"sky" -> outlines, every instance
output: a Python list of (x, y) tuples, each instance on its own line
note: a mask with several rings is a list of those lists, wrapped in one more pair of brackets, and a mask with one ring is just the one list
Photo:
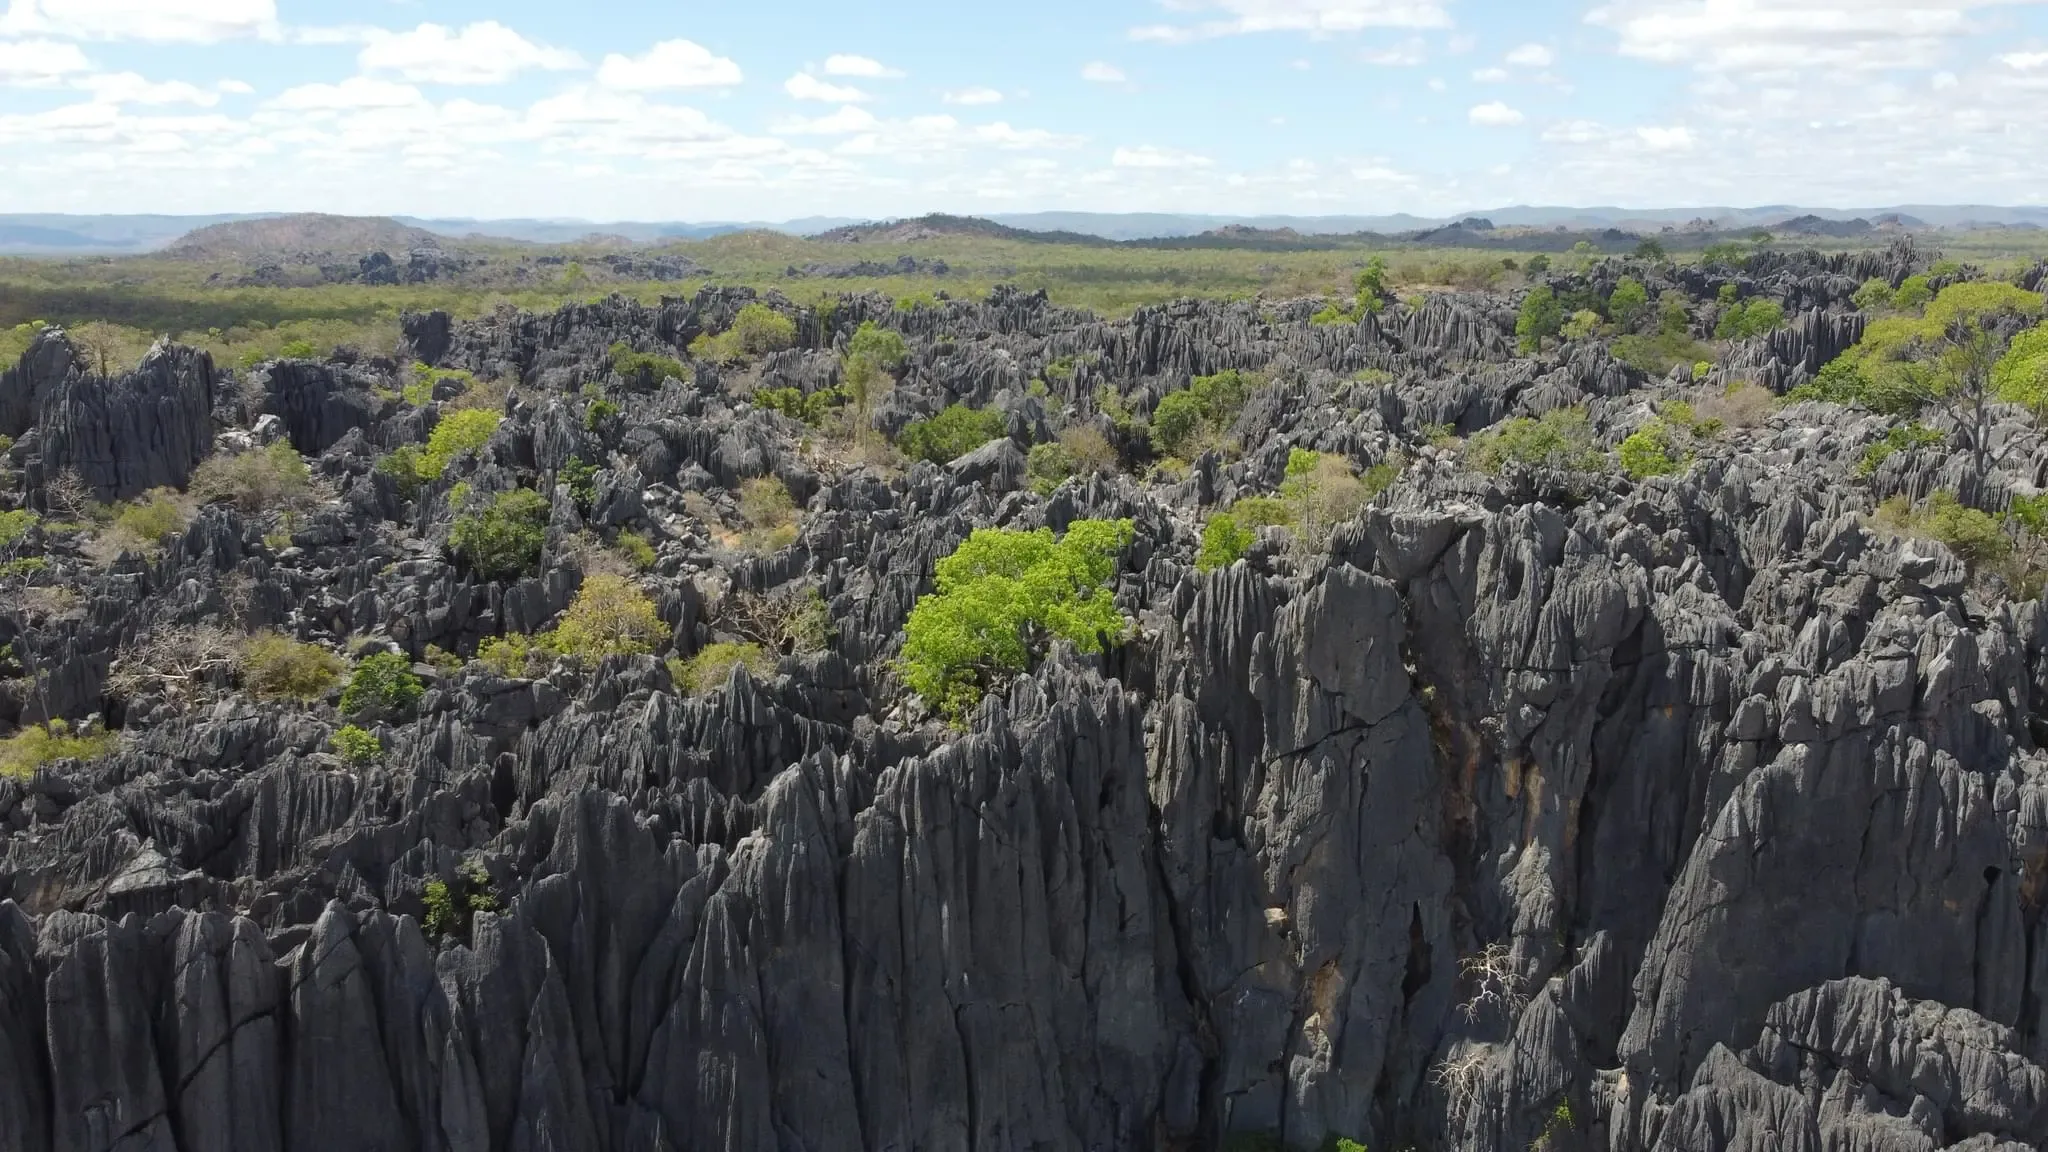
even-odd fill
[(441, 217), (712, 221), (1061, 210), (1323, 215), (1407, 212), (1436, 217), (1507, 204), (1639, 207), (2042, 203), (2048, 152), (2048, 0), (1036, 0), (899, 0), (882, 7), (799, 0), (0, 0), (0, 211), (78, 213), (312, 211)]

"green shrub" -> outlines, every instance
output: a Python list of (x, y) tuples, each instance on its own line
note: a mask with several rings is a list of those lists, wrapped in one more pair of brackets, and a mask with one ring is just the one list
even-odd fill
[(331, 748), (348, 764), (355, 766), (367, 766), (381, 758), (383, 751), (381, 740), (373, 733), (356, 725), (347, 725), (335, 732), (330, 741)]
[(340, 706), (343, 712), (351, 714), (369, 713), (392, 714), (402, 713), (417, 704), (424, 692), (424, 687), (405, 656), (389, 652), (379, 652), (366, 657), (358, 663), (341, 697)]
[(1027, 464), (1027, 478), (1032, 488), (1041, 495), (1049, 495), (1067, 480), (1075, 475), (1077, 466), (1072, 454), (1061, 442), (1035, 444), (1029, 454)]
[(1660, 418), (1653, 418), (1622, 442), (1617, 453), (1623, 472), (1631, 478), (1639, 481), (1649, 477), (1675, 474), (1683, 468), (1687, 458), (1677, 444), (1672, 427)]
[(550, 647), (556, 652), (591, 665), (608, 657), (649, 654), (666, 642), (670, 631), (662, 622), (651, 599), (631, 580), (608, 573), (587, 574), (580, 590), (553, 633)]
[(1852, 298), (1852, 305), (1860, 311), (1871, 312), (1893, 307), (1893, 291), (1888, 281), (1881, 278), (1873, 278), (1865, 281)]
[(1284, 527), (1295, 523), (1295, 513), (1286, 501), (1274, 497), (1258, 496), (1242, 498), (1232, 505), (1231, 514), (1239, 524), (1254, 531), (1266, 527)]
[(0, 740), (0, 777), (28, 778), (46, 764), (64, 760), (93, 761), (113, 751), (116, 741), (114, 734), (103, 731), (85, 735), (73, 735), (63, 720), (53, 720), (47, 727), (37, 726), (26, 727), (12, 736)]
[(742, 545), (752, 551), (774, 552), (790, 546), (797, 538), (798, 507), (786, 484), (775, 476), (762, 476), (742, 483), (738, 500), (739, 508), (750, 529), (742, 538)]
[(546, 664), (552, 661), (553, 653), (546, 643), (521, 633), (510, 633), (503, 637), (486, 638), (479, 647), (476, 659), (479, 664), (507, 679), (527, 679), (543, 671)]
[(1878, 510), (1877, 523), (1896, 531), (1941, 542), (1974, 574), (1984, 567), (2000, 564), (2011, 556), (2012, 545), (1998, 521), (1983, 511), (1963, 505), (1953, 493), (1943, 491), (1935, 493), (1915, 509), (1903, 495), (1887, 501)]
[(260, 451), (210, 457), (196, 469), (189, 487), (191, 494), (204, 503), (230, 502), (246, 514), (257, 515), (304, 502), (310, 491), (311, 479), (309, 466), (288, 441), (280, 440)]
[(1543, 341), (1559, 334), (1566, 322), (1563, 307), (1551, 286), (1541, 285), (1531, 290), (1525, 297), (1517, 319), (1516, 332), (1521, 350), (1524, 354), (1538, 352)]
[(0, 512), (0, 549), (8, 548), (24, 538), (40, 521), (41, 517), (33, 511), (24, 509)]
[(448, 936), (468, 937), (475, 913), (496, 911), (500, 904), (492, 891), (490, 878), (480, 865), (471, 861), (458, 870), (456, 884), (452, 886), (439, 879), (429, 880), (424, 886), (422, 900), (424, 911), (423, 929), (429, 938), (436, 939)]
[(503, 418), (499, 413), (484, 409), (468, 409), (446, 413), (431, 433), (426, 448), (416, 459), (415, 471), (419, 481), (430, 482), (440, 479), (455, 460), (479, 451), (488, 443)]
[(653, 545), (645, 535), (633, 532), (621, 532), (616, 541), (614, 546), (619, 555), (638, 570), (645, 571), (654, 567), (657, 561), (657, 554)]
[(1767, 334), (1782, 325), (1784, 318), (1782, 306), (1770, 299), (1757, 298), (1744, 303), (1735, 304), (1724, 312), (1716, 326), (1716, 338), (1726, 340), (1750, 339)]
[(879, 326), (872, 321), (865, 321), (850, 340), (847, 349), (847, 358), (864, 360), (886, 371), (899, 369), (909, 358), (908, 346), (900, 333)]
[(278, 350), (278, 358), (290, 360), (314, 360), (319, 358), (318, 348), (310, 341), (302, 338), (285, 342)]
[(1201, 547), (1196, 564), (1197, 570), (1210, 571), (1228, 567), (1244, 556), (1256, 542), (1256, 535), (1251, 529), (1243, 526), (1229, 513), (1219, 513), (1210, 517), (1204, 529)]
[(755, 643), (716, 643), (707, 646), (687, 661), (673, 660), (669, 666), (672, 678), (681, 692), (691, 696), (707, 695), (725, 684), (735, 666), (744, 667), (756, 680), (766, 680), (776, 673), (776, 661)]
[(900, 666), (906, 685), (932, 706), (950, 717), (964, 716), (1002, 677), (1026, 671), (1054, 637), (1064, 637), (1082, 652), (1100, 652), (1105, 643), (1119, 643), (1128, 626), (1105, 586), (1115, 574), (1118, 556), (1135, 535), (1131, 521), (1078, 521), (1059, 539), (1048, 528), (1032, 532), (980, 528), (936, 569), (936, 591), (918, 601), (909, 618)]
[(584, 424), (587, 431), (596, 432), (608, 422), (618, 417), (621, 413), (620, 405), (610, 400), (601, 398), (591, 402), (584, 412)]
[(1324, 551), (1336, 527), (1358, 515), (1375, 493), (1370, 492), (1344, 457), (1295, 448), (1290, 451), (1286, 480), (1281, 487), (1280, 498), (1289, 511), (1289, 527), (1298, 554), (1311, 555)]
[(189, 506), (173, 488), (154, 489), (138, 501), (116, 505), (108, 532), (109, 540), (119, 548), (153, 554), (161, 549), (163, 538), (182, 531), (190, 520)]
[(845, 397), (839, 389), (826, 389), (806, 395), (801, 389), (793, 387), (757, 390), (753, 395), (753, 401), (757, 406), (777, 412), (813, 427), (821, 427), (834, 408), (844, 403)]
[(1866, 448), (1858, 466), (1858, 474), (1866, 477), (1874, 474), (1883, 463), (1896, 453), (1923, 447), (1939, 446), (1946, 439), (1942, 433), (1913, 421), (1890, 429), (1884, 439)]
[(900, 450), (913, 459), (945, 464), (1005, 435), (1005, 422), (1001, 413), (993, 410), (977, 410), (956, 404), (948, 407), (932, 418), (915, 422), (906, 427), (897, 442)]
[(530, 490), (518, 489), (497, 495), (484, 510), (455, 518), (448, 541), (451, 550), (487, 580), (512, 579), (532, 572), (540, 562), (551, 510), (547, 499)]
[(1935, 298), (1929, 277), (1923, 273), (1907, 277), (1893, 295), (1892, 306), (1902, 311), (1909, 311), (1921, 308), (1931, 302)]
[(1597, 312), (1590, 310), (1582, 310), (1575, 313), (1564, 325), (1561, 331), (1563, 338), (1570, 341), (1579, 341), (1584, 340), (1598, 333), (1602, 323), (1602, 318)]
[(572, 500), (579, 509), (587, 513), (594, 504), (596, 496), (595, 481), (596, 467), (578, 457), (572, 457), (558, 469), (555, 477), (556, 483), (568, 488)]
[(1237, 419), (1258, 381), (1235, 369), (1214, 375), (1192, 379), (1188, 387), (1163, 397), (1155, 408), (1151, 423), (1152, 437), (1155, 447), (1168, 456), (1186, 458), (1222, 435)]
[(1651, 376), (1664, 376), (1678, 365), (1700, 363), (1707, 350), (1695, 340), (1682, 327), (1675, 331), (1666, 328), (1653, 335), (1630, 334), (1619, 337), (1613, 342), (1611, 353), (1615, 359)]
[(796, 338), (796, 322), (761, 303), (750, 303), (741, 309), (730, 328), (719, 336), (701, 335), (691, 345), (690, 354), (715, 363), (733, 364), (792, 347)]
[(245, 642), (240, 665), (244, 686), (257, 697), (311, 701), (323, 698), (346, 671), (346, 665), (340, 657), (317, 645), (303, 643), (276, 632), (266, 632)]
[(686, 381), (691, 378), (688, 369), (677, 359), (657, 353), (640, 353), (622, 341), (611, 345), (608, 352), (613, 371), (630, 384), (640, 387), (653, 387), (670, 378)]
[(1645, 285), (1633, 278), (1622, 278), (1607, 301), (1607, 312), (1612, 321), (1624, 331), (1632, 330), (1649, 312), (1649, 298)]
[(1468, 444), (1468, 459), (1483, 472), (1497, 474), (1510, 463), (1526, 467), (1573, 471), (1590, 471), (1600, 469), (1602, 456), (1594, 443), (1586, 410), (1578, 407), (1553, 410), (1536, 419), (1516, 417), (1474, 436)]

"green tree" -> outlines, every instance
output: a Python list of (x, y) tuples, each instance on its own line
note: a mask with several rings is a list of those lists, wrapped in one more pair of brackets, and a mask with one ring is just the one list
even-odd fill
[(2032, 411), (2037, 422), (2048, 419), (2048, 324), (2021, 331), (1993, 370), (1993, 385), (1998, 398), (2004, 402), (2024, 405)]
[(466, 409), (446, 414), (430, 433), (426, 448), (417, 459), (416, 469), (419, 480), (429, 482), (440, 479), (454, 461), (477, 452), (486, 446), (502, 420), (500, 413), (483, 409)]
[(1647, 290), (1642, 283), (1632, 278), (1623, 278), (1610, 296), (1608, 303), (1608, 315), (1623, 332), (1632, 331), (1649, 310), (1649, 300)]
[(340, 705), (342, 712), (354, 715), (369, 713), (387, 715), (402, 713), (417, 704), (424, 694), (424, 686), (412, 669), (411, 662), (399, 653), (379, 652), (366, 657), (359, 662), (342, 694)]
[(1598, 333), (1601, 323), (1600, 314), (1591, 310), (1582, 310), (1575, 313), (1563, 327), (1562, 334), (1565, 339), (1575, 341), (1586, 339)]
[(1005, 423), (1001, 413), (993, 410), (979, 410), (956, 404), (948, 407), (930, 419), (914, 422), (905, 428), (898, 442), (899, 448), (910, 458), (942, 464), (947, 463), (1003, 436)]
[(666, 642), (669, 634), (649, 597), (633, 582), (622, 576), (603, 572), (587, 575), (575, 600), (565, 612), (554, 634), (552, 646), (559, 653), (593, 664), (609, 656), (649, 654)]
[(348, 765), (360, 767), (374, 763), (383, 755), (382, 741), (372, 732), (351, 724), (336, 731), (330, 740), (331, 747)]
[(1128, 521), (1076, 521), (1062, 539), (1046, 528), (1033, 532), (981, 528), (936, 567), (936, 591), (920, 600), (911, 613), (899, 666), (906, 686), (949, 717), (961, 717), (1005, 677), (1026, 671), (1055, 638), (1065, 638), (1079, 651), (1091, 653), (1121, 641), (1128, 627), (1106, 587), (1116, 572), (1118, 558), (1135, 534), (1133, 524)]
[(1686, 457), (1677, 445), (1673, 428), (1663, 420), (1653, 418), (1621, 443), (1618, 453), (1622, 471), (1633, 479), (1640, 480), (1653, 476), (1675, 474), (1684, 466)]
[(1888, 281), (1881, 278), (1872, 278), (1864, 282), (1852, 298), (1852, 305), (1860, 311), (1873, 312), (1891, 308), (1893, 304), (1893, 291)]
[(1663, 244), (1657, 239), (1647, 237), (1640, 241), (1635, 251), (1636, 258), (1661, 263), (1667, 259), (1667, 253)]
[(1198, 570), (1210, 571), (1228, 567), (1244, 556), (1256, 542), (1257, 538), (1252, 530), (1240, 524), (1236, 518), (1226, 512), (1212, 515), (1205, 526), (1196, 565)]
[(1546, 284), (1531, 290), (1524, 299), (1516, 325), (1516, 332), (1522, 352), (1526, 354), (1538, 351), (1543, 341), (1559, 334), (1565, 322), (1563, 307), (1552, 288)]
[(850, 403), (853, 436), (857, 444), (866, 445), (872, 436), (874, 413), (882, 395), (894, 385), (894, 375), (908, 359), (908, 348), (901, 334), (868, 321), (862, 324), (849, 341), (842, 368), (842, 388)]
[(1770, 299), (1757, 298), (1747, 302), (1733, 304), (1724, 311), (1717, 325), (1715, 335), (1717, 339), (1732, 340), (1750, 339), (1767, 334), (1782, 325), (1784, 318), (1782, 306)]
[(1523, 417), (1512, 418), (1472, 438), (1467, 447), (1468, 456), (1481, 471), (1496, 475), (1511, 463), (1526, 467), (1573, 471), (1590, 471), (1601, 467), (1602, 456), (1594, 442), (1586, 409), (1575, 407), (1553, 410), (1535, 419)]
[(241, 662), (241, 670), (245, 688), (260, 697), (313, 701), (325, 696), (347, 668), (341, 658), (317, 645), (302, 643), (280, 633), (268, 632), (252, 638), (244, 646)]
[(531, 490), (518, 489), (498, 494), (483, 510), (457, 517), (448, 536), (450, 549), (487, 580), (512, 579), (532, 572), (540, 562), (551, 510), (546, 498)]

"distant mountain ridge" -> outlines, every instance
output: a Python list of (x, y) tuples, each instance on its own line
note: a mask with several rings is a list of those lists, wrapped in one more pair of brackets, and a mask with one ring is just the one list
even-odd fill
[(361, 253), (373, 251), (400, 252), (440, 246), (444, 238), (434, 232), (407, 226), (389, 218), (340, 216), (308, 213), (220, 223), (196, 229), (166, 247), (166, 255), (195, 259), (268, 257), (291, 253)]
[[(1775, 205), (1749, 207), (1707, 206), (1648, 209), (1517, 205), (1430, 217), (1407, 214), (1309, 216), (1055, 211), (940, 217), (952, 221), (973, 221), (1022, 233), (1065, 235), (1075, 242), (1191, 238), (1228, 228), (1311, 236), (1418, 233), (1481, 217), (1499, 228), (1542, 228), (1587, 231), (1615, 228), (1638, 231), (1711, 227), (1720, 231), (1776, 226), (1798, 220), (1800, 234), (1838, 233), (1824, 226), (1864, 220), (1877, 227), (1961, 229), (1996, 228), (2048, 228), (2048, 206), (1913, 205), (1844, 209)], [(380, 218), (327, 216), (329, 220), (380, 219), (386, 225), (450, 241), (479, 240), (565, 245), (599, 235), (645, 244), (702, 239), (755, 229), (830, 238), (878, 237), (930, 216), (890, 218), (812, 217), (781, 221), (628, 222), (538, 218), (482, 219), (403, 216)], [(163, 251), (194, 232), (219, 225), (317, 217), (324, 214), (90, 215), (0, 213), (0, 255), (118, 255)], [(392, 232), (378, 247), (403, 247)]]

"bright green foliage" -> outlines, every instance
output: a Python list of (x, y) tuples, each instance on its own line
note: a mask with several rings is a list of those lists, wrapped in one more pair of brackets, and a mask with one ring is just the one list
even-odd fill
[(557, 470), (556, 483), (568, 488), (572, 499), (579, 508), (587, 512), (593, 506), (596, 496), (595, 483), (596, 467), (578, 457), (572, 457)]
[(1909, 276), (1895, 292), (1892, 299), (1892, 306), (1902, 311), (1909, 311), (1921, 308), (1930, 302), (1934, 296), (1929, 277), (1923, 274)]
[(652, 543), (645, 535), (634, 532), (621, 532), (615, 542), (615, 550), (635, 568), (643, 572), (653, 568), (657, 560), (657, 554)]
[(1996, 396), (2006, 402), (2024, 405), (2033, 411), (2038, 421), (2048, 414), (2048, 324), (2022, 331), (2013, 341), (2009, 349), (1993, 369), (1992, 380)]
[(1292, 525), (1295, 519), (1294, 511), (1285, 501), (1277, 498), (1260, 496), (1240, 499), (1232, 506), (1231, 513), (1240, 524), (1253, 530), (1265, 527)]
[(1592, 471), (1602, 467), (1602, 455), (1595, 445), (1585, 408), (1575, 407), (1551, 411), (1536, 419), (1516, 417), (1472, 437), (1467, 450), (1474, 465), (1486, 473), (1497, 474), (1510, 463), (1526, 467), (1573, 471)]
[(1894, 300), (1893, 291), (1888, 281), (1881, 278), (1873, 278), (1864, 282), (1852, 298), (1852, 305), (1860, 311), (1871, 312), (1892, 308)]
[(1649, 311), (1649, 297), (1644, 284), (1632, 278), (1623, 278), (1610, 296), (1607, 307), (1610, 318), (1624, 330), (1632, 329)]
[(390, 714), (401, 713), (415, 705), (424, 694), (424, 686), (404, 656), (389, 652), (378, 652), (360, 661), (342, 695), (340, 705), (343, 712), (351, 714), (371, 713)]
[(24, 509), (4, 512), (0, 512), (0, 548), (10, 547), (27, 535), (40, 521), (40, 516), (32, 511)]
[(1131, 521), (1087, 521), (1074, 522), (1064, 538), (1056, 538), (1049, 528), (1031, 532), (981, 528), (936, 568), (936, 592), (921, 599), (909, 618), (900, 666), (906, 685), (939, 711), (958, 719), (1003, 677), (1025, 671), (1055, 636), (1066, 639), (1082, 652), (1097, 652), (1121, 640), (1128, 627), (1106, 587), (1116, 572), (1117, 558), (1135, 535)]
[(735, 364), (794, 346), (797, 331), (795, 321), (760, 303), (752, 303), (742, 307), (729, 330), (717, 336), (703, 335), (691, 344), (691, 355), (720, 364)]
[(524, 679), (538, 672), (554, 657), (546, 643), (521, 633), (510, 633), (503, 637), (486, 638), (479, 646), (476, 659), (478, 663), (507, 679)]
[(1918, 508), (1901, 515), (1903, 499), (1888, 502), (1880, 517), (1903, 526), (1906, 530), (1941, 542), (1974, 573), (1983, 567), (2000, 563), (2010, 555), (2011, 544), (1998, 521), (1983, 511), (1963, 505), (1952, 492), (1935, 492)]
[(458, 871), (456, 884), (452, 886), (439, 879), (429, 880), (424, 886), (422, 897), (424, 909), (423, 929), (428, 937), (436, 939), (446, 936), (468, 936), (475, 913), (496, 911), (500, 904), (492, 890), (490, 878), (479, 863), (471, 861)]
[(894, 330), (880, 327), (871, 320), (863, 323), (850, 340), (847, 349), (847, 358), (864, 360), (886, 371), (893, 371), (903, 365), (909, 358), (908, 347), (902, 335)]
[(636, 351), (627, 343), (620, 341), (611, 345), (608, 352), (613, 371), (629, 384), (640, 387), (652, 387), (669, 378), (687, 380), (691, 378), (688, 369), (676, 358), (658, 353), (644, 353)]
[(757, 390), (753, 396), (754, 403), (763, 408), (781, 413), (813, 427), (821, 426), (832, 409), (844, 401), (845, 397), (838, 389), (825, 389), (806, 395), (801, 389), (794, 387)]
[(1001, 412), (990, 410), (979, 410), (956, 404), (948, 407), (932, 418), (914, 422), (905, 428), (898, 441), (898, 448), (913, 459), (945, 464), (1001, 437), (1006, 429)]
[(1338, 325), (1359, 323), (1365, 315), (1380, 313), (1392, 297), (1387, 284), (1387, 264), (1384, 257), (1374, 255), (1355, 277), (1353, 305), (1347, 309), (1332, 304), (1320, 310), (1310, 318), (1313, 325)]
[(586, 430), (595, 432), (621, 414), (621, 408), (617, 403), (605, 398), (600, 398), (591, 402), (584, 412), (584, 423)]
[(1532, 353), (1538, 351), (1543, 340), (1557, 336), (1566, 322), (1563, 308), (1552, 287), (1541, 285), (1531, 290), (1525, 298), (1517, 320), (1516, 333), (1523, 353)]
[(1751, 339), (1769, 333), (1780, 326), (1784, 319), (1782, 306), (1775, 301), (1765, 298), (1755, 298), (1747, 302), (1734, 304), (1725, 311), (1718, 322), (1715, 333), (1716, 338), (1727, 340)]
[(1874, 474), (1879, 467), (1894, 454), (1922, 447), (1938, 446), (1946, 440), (1942, 433), (1913, 422), (1891, 428), (1884, 439), (1868, 447), (1861, 458), (1858, 469), (1859, 475), (1868, 476)]
[(552, 647), (560, 653), (590, 665), (612, 656), (641, 655), (652, 652), (669, 638), (669, 629), (663, 624), (650, 598), (632, 581), (608, 572), (587, 575), (576, 599), (566, 611), (553, 634)]
[(173, 489), (160, 488), (151, 491), (138, 501), (117, 505), (109, 530), (110, 537), (125, 549), (152, 553), (160, 549), (163, 537), (182, 531), (190, 519), (188, 507)]
[(1602, 318), (1598, 313), (1590, 310), (1582, 310), (1573, 314), (1563, 327), (1561, 335), (1567, 340), (1584, 340), (1597, 333), (1602, 323)]
[(324, 697), (347, 670), (341, 657), (317, 645), (302, 643), (280, 633), (267, 632), (250, 639), (244, 646), (240, 665), (244, 686), (258, 697), (312, 701)]
[(1228, 513), (1218, 513), (1210, 518), (1204, 528), (1201, 547), (1196, 564), (1199, 571), (1210, 571), (1228, 567), (1246, 554), (1256, 542), (1256, 534)]
[(1151, 421), (1152, 438), (1155, 446), (1168, 456), (1186, 458), (1194, 454), (1210, 440), (1217, 438), (1234, 423), (1257, 383), (1256, 379), (1236, 370), (1192, 379), (1188, 387), (1165, 396), (1155, 408)]
[(102, 732), (86, 735), (73, 735), (63, 720), (54, 720), (46, 727), (32, 726), (0, 741), (0, 777), (28, 778), (46, 764), (62, 760), (93, 761), (111, 752), (117, 739), (112, 733)]
[(309, 340), (297, 339), (286, 342), (278, 349), (279, 359), (296, 360), (313, 360), (318, 358), (318, 350)]
[(1027, 464), (1027, 478), (1032, 488), (1041, 495), (1049, 495), (1076, 472), (1076, 463), (1072, 454), (1064, 444), (1056, 441), (1035, 445), (1030, 451)]
[(547, 499), (530, 490), (518, 489), (497, 495), (483, 510), (457, 517), (449, 532), (449, 548), (484, 578), (494, 580), (515, 578), (529, 573), (539, 565), (551, 510)]
[(365, 766), (376, 762), (383, 754), (382, 742), (374, 733), (355, 725), (347, 725), (335, 732), (330, 741), (330, 747), (347, 763), (353, 766)]
[[(1959, 330), (1982, 335), (1985, 321), (1997, 316), (2041, 316), (2043, 297), (2001, 282), (1975, 282), (1952, 285), (1926, 305), (1924, 316), (1898, 315), (1872, 320), (1859, 343), (1825, 366), (1815, 380), (1794, 390), (1790, 398), (1860, 404), (1884, 414), (1907, 414), (1949, 396), (1965, 384), (1948, 354), (1959, 350), (1948, 341), (1951, 334)], [(2018, 383), (2025, 378), (2027, 359), (2042, 348), (2031, 341), (2021, 350), (2022, 359), (2005, 371), (2004, 380), (2015, 384), (2018, 397), (2026, 394)], [(2002, 389), (1998, 368), (1993, 368), (1991, 387)]]
[(703, 696), (723, 687), (735, 666), (744, 667), (755, 680), (764, 680), (774, 675), (777, 667), (776, 660), (758, 645), (750, 643), (715, 643), (707, 646), (687, 661), (673, 660), (668, 664), (671, 676), (680, 691), (689, 696)]
[(416, 459), (415, 471), (419, 481), (428, 482), (440, 479), (455, 460), (479, 451), (488, 443), (503, 418), (498, 412), (481, 409), (467, 409), (448, 413), (438, 422), (430, 435), (426, 448)]
[(300, 503), (309, 495), (311, 480), (309, 466), (288, 441), (280, 440), (260, 451), (210, 457), (195, 471), (189, 487), (192, 495), (204, 503), (231, 502), (244, 512), (255, 515)]
[(1632, 479), (1641, 480), (1649, 477), (1674, 474), (1682, 469), (1686, 461), (1685, 453), (1678, 447), (1672, 427), (1660, 418), (1653, 418), (1621, 443), (1618, 453), (1622, 470)]

